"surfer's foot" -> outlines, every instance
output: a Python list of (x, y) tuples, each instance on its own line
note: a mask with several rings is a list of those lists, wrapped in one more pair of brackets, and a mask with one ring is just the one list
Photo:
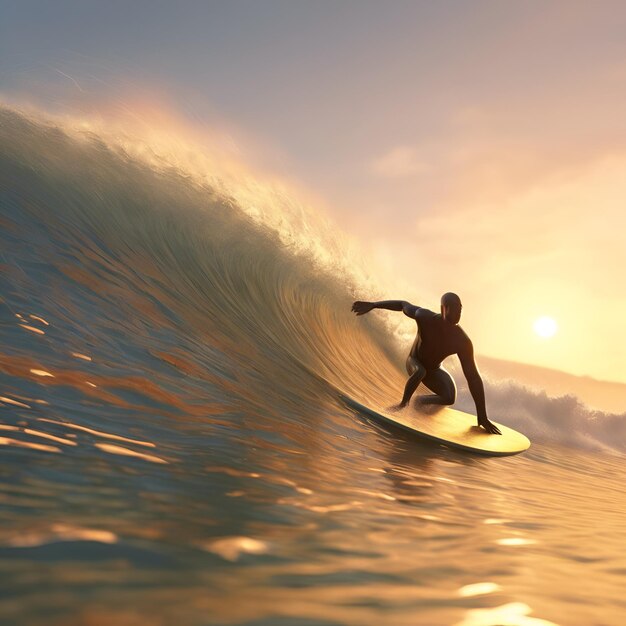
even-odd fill
[(417, 396), (414, 401), (416, 406), (425, 405), (440, 405), (447, 406), (452, 405), (454, 401), (436, 394), (431, 395)]
[(404, 402), (400, 402), (399, 404), (391, 406), (389, 410), (393, 411), (397, 411), (402, 409), (406, 407), (408, 403)]

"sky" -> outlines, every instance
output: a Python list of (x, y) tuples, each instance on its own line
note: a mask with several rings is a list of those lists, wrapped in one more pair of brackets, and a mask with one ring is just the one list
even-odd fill
[[(441, 293), (455, 290), (465, 303), (462, 323), (479, 354), (552, 368), (600, 379), (626, 382), (626, 291), (624, 287), (626, 214), (626, 5), (622, 2), (497, 1), (379, 2), (358, 1), (100, 2), (0, 2), (0, 98), (29, 101), (51, 111), (74, 110), (89, 114), (123, 110), (140, 117), (149, 106), (166, 110), (170, 117), (207, 132), (258, 171), (290, 181), (316, 199), (312, 209), (325, 214), (361, 245), (369, 262), (401, 276), (410, 292), (381, 294), (437, 310)], [(545, 314), (558, 322), (558, 332), (547, 340), (533, 332), (534, 321)]]

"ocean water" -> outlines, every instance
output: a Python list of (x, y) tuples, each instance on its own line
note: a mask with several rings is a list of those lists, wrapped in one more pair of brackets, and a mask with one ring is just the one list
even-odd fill
[[(330, 237), (307, 231), (306, 218), (246, 207), (235, 182), (225, 187), (216, 179), (198, 180), (181, 166), (120, 144), (92, 130), (77, 133), (50, 119), (2, 106), (0, 118), (0, 623), (8, 625), (295, 625), (618, 625), (626, 620), (625, 416), (590, 410), (573, 395), (555, 398), (493, 380), (486, 383), (491, 418), (527, 433), (534, 445), (523, 455), (504, 458), (475, 457), (421, 441), (367, 419), (341, 402), (340, 391), (364, 403), (398, 399), (404, 384), (403, 350), (375, 317), (356, 318), (349, 311), (361, 284)], [(473, 409), (467, 389), (460, 384), (459, 408)]]

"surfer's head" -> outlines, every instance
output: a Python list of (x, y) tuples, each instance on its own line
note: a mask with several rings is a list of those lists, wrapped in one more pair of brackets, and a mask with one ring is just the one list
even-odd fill
[(446, 292), (441, 298), (441, 315), (445, 321), (454, 324), (458, 324), (460, 320), (462, 308), (460, 297), (456, 294), (451, 292)]

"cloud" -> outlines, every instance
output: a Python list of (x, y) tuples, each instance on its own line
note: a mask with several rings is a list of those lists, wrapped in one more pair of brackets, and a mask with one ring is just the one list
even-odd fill
[(409, 146), (398, 146), (373, 161), (371, 170), (380, 176), (388, 178), (396, 178), (412, 176), (418, 174), (425, 173), (428, 169), (428, 164), (419, 158), (415, 149)]

